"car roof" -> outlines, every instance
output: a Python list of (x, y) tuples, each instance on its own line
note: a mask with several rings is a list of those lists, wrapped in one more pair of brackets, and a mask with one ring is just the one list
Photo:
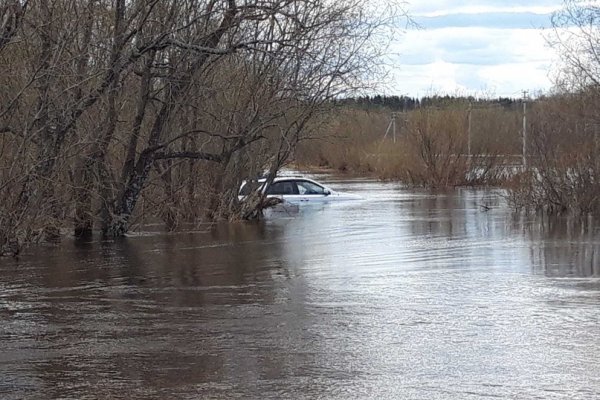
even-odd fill
[[(317, 183), (317, 182), (309, 178), (302, 177), (298, 176), (279, 176), (281, 177), (277, 177), (272, 181), (274, 182), (278, 182), (292, 180), (301, 180), (313, 182)], [(262, 183), (266, 182), (266, 178), (260, 178), (256, 180), (257, 182)]]
[(297, 176), (279, 176), (281, 177), (276, 177), (274, 180), (274, 182), (280, 181), (291, 180), (303, 180), (312, 181), (311, 179), (303, 177)]

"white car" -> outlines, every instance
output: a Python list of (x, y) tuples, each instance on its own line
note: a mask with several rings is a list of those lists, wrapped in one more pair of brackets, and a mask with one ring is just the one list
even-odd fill
[(254, 190), (260, 190), (266, 193), (266, 198), (279, 198), (285, 202), (295, 204), (304, 204), (314, 202), (322, 202), (348, 200), (359, 200), (362, 198), (357, 195), (337, 192), (313, 180), (307, 178), (293, 177), (276, 177), (272, 184), (265, 188), (266, 179), (262, 178), (252, 183), (243, 182), (239, 192), (239, 199), (242, 200)]

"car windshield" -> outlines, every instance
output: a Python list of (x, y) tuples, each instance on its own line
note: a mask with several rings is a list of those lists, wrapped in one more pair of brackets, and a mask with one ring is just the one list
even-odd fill
[(324, 195), (325, 193), (325, 188), (321, 186), (311, 182), (307, 181), (296, 181), (297, 185), (299, 194), (304, 195)]

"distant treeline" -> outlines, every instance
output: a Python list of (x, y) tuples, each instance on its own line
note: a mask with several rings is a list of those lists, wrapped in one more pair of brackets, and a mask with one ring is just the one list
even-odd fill
[(436, 95), (419, 98), (404, 96), (398, 96), (375, 95), (371, 96), (350, 97), (335, 100), (334, 103), (341, 106), (352, 106), (364, 109), (371, 109), (386, 108), (395, 111), (404, 112), (409, 111), (423, 107), (447, 107), (455, 105), (463, 105), (471, 103), (474, 106), (501, 106), (511, 110), (515, 105), (521, 104), (522, 100), (520, 99), (505, 97), (500, 97), (493, 99), (476, 98), (471, 96), (462, 96)]

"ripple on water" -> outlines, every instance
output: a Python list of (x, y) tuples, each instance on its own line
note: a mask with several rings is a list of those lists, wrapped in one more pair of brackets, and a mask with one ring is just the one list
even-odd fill
[[(322, 176), (336, 190), (360, 193), (365, 200), (272, 212), (263, 223), (223, 225), (192, 233), (170, 234), (154, 232), (156, 226), (120, 242), (65, 243), (59, 247), (32, 249), (18, 261), (0, 261), (0, 398), (340, 398), (466, 399), (499, 398), (589, 399), (600, 397), (600, 277), (597, 254), (600, 249), (599, 227), (574, 227), (574, 221), (513, 217), (496, 191), (468, 190), (432, 193), (389, 183)], [(483, 213), (481, 203), (492, 208)]]

